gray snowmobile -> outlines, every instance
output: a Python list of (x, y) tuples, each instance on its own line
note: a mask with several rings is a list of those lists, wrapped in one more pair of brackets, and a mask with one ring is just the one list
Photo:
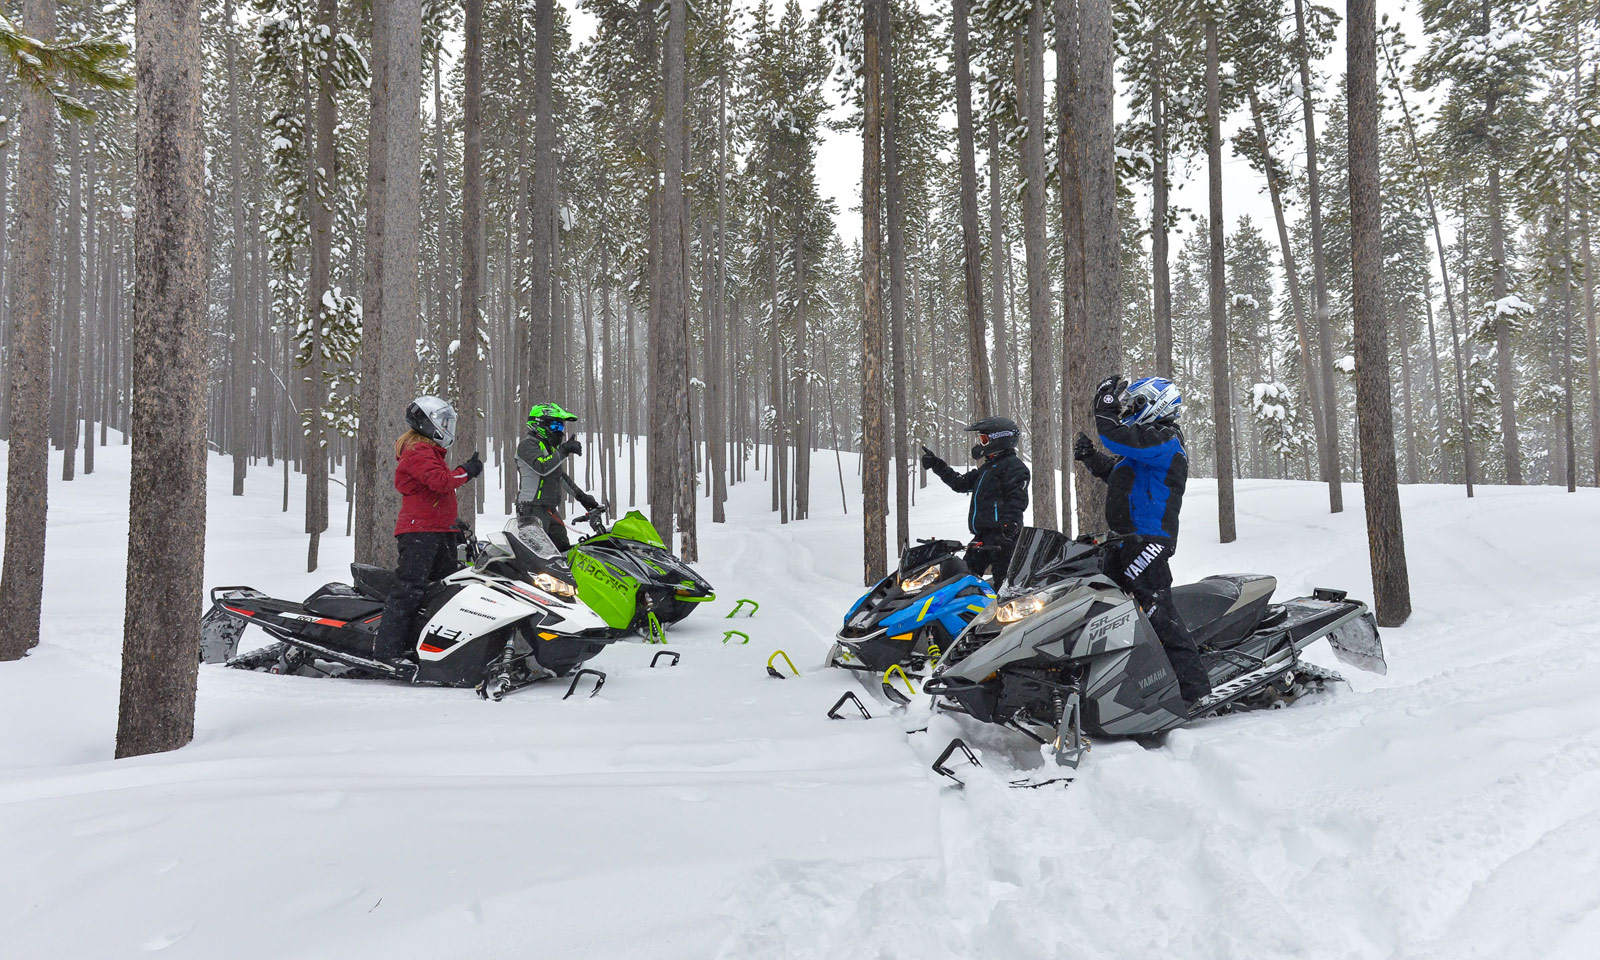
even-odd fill
[[(1338, 674), (1301, 661), (1301, 650), (1326, 636), (1340, 661), (1377, 673), (1386, 669), (1375, 621), (1367, 607), (1340, 590), (1317, 588), (1311, 596), (1272, 603), (1276, 579), (1254, 574), (1216, 576), (1172, 588), (1174, 606), (1200, 647), (1214, 693), (1191, 705), (1182, 700), (1166, 653), (1142, 609), (1104, 574), (1107, 539), (1090, 536), (1073, 540), (1056, 531), (1028, 528), (1022, 532), (1001, 596), (961, 633), (925, 685), (937, 711), (960, 713), (1016, 731), (1049, 748), (1058, 765), (1076, 769), (1093, 737), (1150, 738), (1201, 718), (1234, 710), (1279, 706), (1343, 680)], [(971, 764), (980, 761), (959, 737), (944, 749), (932, 769), (959, 782), (946, 764), (959, 752)]]

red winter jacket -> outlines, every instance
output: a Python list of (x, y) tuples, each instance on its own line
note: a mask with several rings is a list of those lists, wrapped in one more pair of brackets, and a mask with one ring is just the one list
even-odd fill
[(395, 531), (396, 536), (408, 533), (439, 533), (452, 531), (458, 516), (456, 489), (466, 484), (470, 479), (464, 469), (447, 467), (444, 448), (430, 442), (418, 442), (407, 448), (399, 458), (394, 478), (395, 487), (403, 497)]

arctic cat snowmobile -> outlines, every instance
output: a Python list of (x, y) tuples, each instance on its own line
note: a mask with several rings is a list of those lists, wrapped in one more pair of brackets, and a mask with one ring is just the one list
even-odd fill
[[(975, 619), (945, 654), (923, 689), (934, 697), (935, 709), (966, 714), (980, 721), (1005, 726), (1051, 748), (1058, 765), (1075, 768), (1088, 748), (1086, 737), (1144, 737), (1159, 734), (1205, 716), (1229, 710), (1280, 705), (1343, 678), (1298, 659), (1303, 648), (1326, 636), (1339, 659), (1363, 669), (1384, 672), (1383, 651), (1374, 620), (1364, 604), (1347, 598), (1345, 591), (1318, 588), (1311, 596), (1272, 603), (1277, 580), (1260, 574), (1216, 576), (1172, 589), (1175, 608), (1199, 643), (1214, 693), (1191, 706), (1181, 698), (1165, 651), (1141, 608), (1104, 575), (1105, 541), (1090, 536), (1074, 541), (1055, 531), (1027, 528), (1021, 537), (1000, 600)], [(977, 759), (958, 737), (947, 746), (933, 768), (954, 779), (945, 763), (959, 750), (973, 763)]]
[(880, 675), (886, 696), (903, 703), (906, 699), (891, 682), (890, 672), (896, 667), (914, 674), (936, 660), (960, 633), (995, 600), (995, 590), (987, 581), (971, 575), (959, 552), (965, 546), (956, 540), (922, 539), (902, 552), (898, 567), (857, 600), (846, 615), (829, 655), (830, 665)]
[[(473, 563), (429, 585), (417, 616), (411, 656), (392, 661), (374, 657), (374, 644), (385, 601), (396, 577), (390, 569), (352, 563), (353, 585), (330, 582), (300, 602), (276, 599), (247, 586), (220, 586), (211, 590), (212, 606), (202, 621), (202, 661), (280, 674), (393, 680), (432, 685), (475, 688), (481, 697), (495, 700), (538, 681), (571, 675), (570, 697), (584, 675), (592, 677), (598, 690), (606, 675), (581, 666), (615, 640), (620, 633), (575, 601), (569, 585), (564, 598), (545, 586), (554, 586), (506, 565), (488, 544), (468, 543), (468, 558)], [(239, 637), (248, 626), (257, 626), (279, 642), (239, 655)], [(534, 556), (537, 549), (516, 536), (512, 526), (507, 528), (507, 548)]]
[(699, 604), (716, 598), (710, 583), (668, 550), (651, 522), (635, 509), (608, 527), (604, 520), (610, 505), (603, 504), (588, 513), (573, 519), (570, 524), (587, 523), (595, 532), (577, 542), (566, 555), (581, 599), (611, 627), (635, 630), (652, 642), (665, 642), (664, 628), (683, 619)]

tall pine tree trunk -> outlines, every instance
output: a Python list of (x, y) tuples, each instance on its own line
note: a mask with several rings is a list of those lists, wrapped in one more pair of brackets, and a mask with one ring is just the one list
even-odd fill
[[(459, 311), (459, 344), (455, 364), (459, 395), (458, 443), (463, 454), (469, 455), (482, 447), (483, 418), (479, 415), (481, 364), (478, 349), (482, 319), (484, 234), (483, 186), (482, 175), (483, 0), (464, 0), (463, 129), (461, 284)], [(482, 497), (482, 478), (468, 485), (474, 493), (460, 502), (460, 518), (473, 526), (478, 504)]]
[[(420, 197), (421, 131), (421, 63), (420, 0), (382, 0), (383, 18), (374, 20), (374, 34), (383, 34), (384, 82), (380, 90), (386, 132), (384, 140), (382, 202), (382, 271), (381, 364), (377, 412), (381, 437), (391, 441), (405, 431), (404, 413), (415, 396), (417, 380), (414, 342), (419, 306), (418, 286), (419, 242), (422, 209)], [(393, 464), (387, 442), (379, 452), (382, 477), (376, 485), (374, 528), (374, 563), (393, 567), (397, 558), (393, 524), (399, 510), (399, 495), (390, 479)]]
[[(56, 210), (55, 169), (57, 155), (55, 106), (47, 93), (19, 86), (17, 198), (18, 253), (15, 269), (7, 375), (10, 381), (4, 555), (0, 584), (0, 661), (19, 659), (38, 643), (45, 553), (48, 479), (48, 433), (50, 358), (49, 334), (54, 306), (54, 246), (52, 241)], [(54, 0), (23, 0), (20, 23), (30, 36), (47, 43), (56, 39), (56, 8)]]
[(380, 510), (381, 490), (391, 482), (386, 450), (393, 437), (385, 436), (393, 418), (382, 409), (380, 383), (384, 367), (382, 338), (384, 317), (385, 190), (388, 174), (388, 114), (389, 28), (392, 6), (401, 0), (370, 0), (373, 29), (370, 65), (367, 185), (364, 248), (363, 315), (358, 402), (359, 419), (355, 471), (355, 561), (374, 564), (389, 555), (385, 545), (393, 530), (392, 522)]
[(1086, 272), (1083, 213), (1083, 179), (1084, 159), (1081, 108), (1081, 21), (1079, 5), (1071, 0), (1055, 0), (1057, 127), (1061, 242), (1063, 253), (1063, 338), (1062, 361), (1063, 380), (1060, 403), (1062, 478), (1073, 477), (1073, 519), (1069, 519), (1064, 508), (1063, 526), (1081, 531), (1103, 527), (1104, 495), (1099, 483), (1084, 469), (1075, 467), (1069, 437), (1082, 428), (1092, 430), (1092, 419), (1083, 422), (1074, 409), (1090, 399), (1074, 395), (1098, 373), (1090, 369), (1088, 332), (1084, 298)]
[[(307, 404), (305, 410), (305, 474), (306, 480), (305, 531), (308, 535), (307, 571), (315, 571), (319, 563), (320, 535), (328, 529), (329, 473), (326, 411), (328, 396), (322, 331), (328, 323), (324, 299), (331, 287), (334, 218), (331, 206), (335, 190), (336, 148), (334, 139), (337, 122), (332, 60), (320, 59), (316, 73), (315, 132), (315, 158), (309, 199), (311, 244), (306, 309), (313, 321), (305, 372)], [(337, 0), (318, 0), (318, 27), (329, 36), (338, 36)]]
[(224, 7), (225, 52), (229, 133), (228, 158), (230, 182), (230, 225), (229, 302), (230, 368), (228, 372), (231, 386), (230, 407), (229, 449), (232, 459), (232, 496), (243, 496), (250, 449), (250, 375), (254, 368), (250, 353), (249, 320), (245, 304), (245, 251), (247, 239), (243, 193), (245, 186), (242, 161), (242, 132), (239, 109), (238, 28), (235, 18), (235, 0), (226, 0)]
[(62, 239), (65, 250), (64, 307), (61, 319), (64, 344), (63, 354), (62, 403), (64, 414), (62, 429), (63, 467), (61, 476), (64, 481), (74, 480), (81, 414), (80, 402), (83, 270), (82, 251), (82, 123), (72, 122), (65, 127), (68, 144), (68, 195), (65, 225)]
[(993, 319), (994, 351), (991, 375), (994, 386), (994, 408), (980, 412), (984, 415), (999, 415), (1016, 416), (1016, 389), (1010, 359), (1011, 347), (1007, 319), (1006, 290), (1006, 273), (1010, 254), (1005, 232), (1004, 205), (998, 118), (992, 113), (987, 120), (987, 139), (989, 178), (988, 214), (990, 245), (990, 313)]
[[(552, 371), (550, 363), (554, 332), (552, 277), (554, 258), (552, 231), (555, 215), (555, 128), (553, 112), (554, 10), (555, 0), (535, 0), (534, 111), (532, 190), (527, 239), (529, 260), (526, 279), (530, 293), (529, 327), (523, 337), (527, 354), (526, 384), (534, 391), (551, 390)], [(529, 403), (543, 402), (554, 397), (529, 396)]]
[(972, 114), (968, 14), (968, 0), (953, 0), (954, 59), (958, 151), (960, 167), (960, 196), (963, 245), (963, 289), (968, 338), (968, 360), (972, 377), (971, 414), (976, 418), (994, 414), (983, 306), (983, 289), (977, 198), (974, 119)]
[(887, 0), (864, 0), (863, 47), (864, 96), (863, 101), (863, 229), (862, 252), (863, 288), (862, 351), (862, 449), (864, 585), (873, 585), (887, 573), (885, 526), (887, 506), (886, 443), (883, 364), (886, 346), (881, 294), (881, 104), (880, 21)]
[(1220, 542), (1229, 543), (1236, 539), (1234, 492), (1235, 459), (1232, 417), (1234, 402), (1231, 392), (1223, 220), (1220, 102), (1220, 58), (1218, 47), (1219, 26), (1213, 13), (1205, 22), (1207, 148), (1209, 191), (1209, 296), (1212, 397), (1215, 443), (1215, 460)]
[(1347, 72), (1349, 111), (1349, 182), (1351, 206), (1352, 280), (1357, 380), (1357, 425), (1363, 473), (1363, 495), (1367, 523), (1376, 615), (1380, 627), (1401, 626), (1410, 616), (1411, 605), (1395, 463), (1391, 389), (1384, 303), (1379, 158), (1380, 110), (1376, 71), (1376, 0), (1349, 0), (1347, 7)]
[[(1499, 394), (1505, 483), (1519, 486), (1523, 481), (1516, 411), (1516, 373), (1511, 338), (1511, 316), (1497, 309), (1495, 324), (1496, 350), (1496, 386)], [(1497, 304), (1508, 295), (1508, 284), (1499, 162), (1497, 144), (1491, 143), (1486, 153), (1488, 180), (1488, 228), (1489, 251), (1492, 267), (1492, 298)], [(1495, 95), (1491, 92), (1485, 108), (1485, 122), (1492, 124), (1495, 110)]]
[(1328, 302), (1314, 104), (1311, 81), (1309, 56), (1310, 46), (1303, 0), (1294, 0), (1297, 36), (1296, 51), (1300, 78), (1306, 155), (1307, 194), (1312, 238), (1313, 291), (1318, 338), (1318, 378), (1321, 382), (1324, 417), (1323, 446), (1320, 459), (1324, 480), (1329, 486), (1330, 512), (1337, 513), (1343, 510), (1336, 381), (1333, 366), (1330, 307)]
[(193, 734), (206, 528), (207, 266), (204, 130), (202, 115), (203, 61), (194, 54), (203, 48), (199, 0), (142, 0), (137, 10), (136, 250), (133, 355), (135, 386), (124, 639), (115, 755), (120, 758), (176, 749), (191, 741)]
[[(1165, 50), (1163, 26), (1157, 25), (1150, 68), (1152, 79), (1151, 107), (1152, 111), (1152, 196), (1151, 233), (1156, 363), (1157, 375), (1170, 380), (1173, 376), (1173, 357), (1168, 223), (1168, 139), (1166, 94), (1164, 62)], [(1309, 356), (1304, 347), (1304, 333), (1301, 329), (1302, 356)]]
[(1044, 42), (1044, 0), (1032, 0), (1027, 21), (1025, 112), (1028, 133), (1022, 144), (1023, 211), (1029, 314), (1030, 386), (1032, 440), (1032, 496), (1033, 526), (1050, 529), (1057, 528), (1055, 422), (1059, 413), (1054, 407), (1056, 385), (1045, 224), (1046, 195), (1043, 52)]
[(1600, 338), (1597, 334), (1596, 281), (1591, 231), (1590, 213), (1586, 205), (1582, 217), (1582, 240), (1584, 263), (1584, 287), (1587, 340), (1587, 350), (1591, 444), (1595, 485), (1600, 486)]
[[(1120, 276), (1120, 240), (1116, 219), (1116, 173), (1114, 107), (1114, 45), (1111, 0), (1080, 0), (1080, 68), (1078, 125), (1080, 132), (1084, 283), (1084, 323), (1088, 376), (1067, 381), (1077, 388), (1074, 423), (1093, 424), (1092, 397), (1085, 386), (1122, 369)], [(1106, 485), (1086, 479), (1080, 486), (1081, 522), (1097, 522), (1104, 518)]]
[(886, 184), (888, 249), (890, 269), (889, 300), (890, 304), (891, 388), (893, 407), (893, 460), (895, 480), (895, 548), (902, 548), (910, 543), (909, 505), (910, 499), (908, 464), (910, 460), (907, 444), (907, 403), (906, 270), (904, 192), (899, 151), (899, 109), (896, 94), (896, 66), (893, 41), (894, 25), (894, 4), (883, 3), (880, 24), (880, 56), (883, 68), (883, 146)]
[(667, 34), (662, 49), (663, 114), (662, 119), (663, 180), (659, 206), (659, 296), (650, 333), (650, 395), (649, 495), (652, 521), (665, 542), (672, 545), (681, 483), (685, 400), (683, 370), (687, 357), (684, 335), (686, 321), (685, 254), (682, 228), (686, 42), (686, 0), (668, 0)]

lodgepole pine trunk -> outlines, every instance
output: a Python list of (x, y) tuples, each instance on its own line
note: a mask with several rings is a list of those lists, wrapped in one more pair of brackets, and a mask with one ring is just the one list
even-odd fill
[[(50, 350), (49, 336), (54, 304), (54, 260), (53, 229), (55, 218), (56, 110), (48, 94), (19, 87), (17, 198), (18, 253), (14, 267), (10, 351), (5, 361), (10, 385), (3, 568), (0, 572), (0, 661), (20, 659), (39, 642), (47, 511)], [(56, 0), (23, 0), (20, 21), (32, 37), (47, 42), (54, 41), (56, 30)]]
[[(1116, 218), (1116, 188), (1114, 99), (1114, 44), (1111, 0), (1080, 0), (1080, 67), (1078, 117), (1081, 169), (1080, 177), (1084, 276), (1084, 349), (1088, 376), (1067, 380), (1078, 387), (1075, 423), (1093, 424), (1092, 397), (1085, 386), (1122, 369), (1120, 259), (1120, 240)], [(1104, 520), (1106, 486), (1080, 474), (1080, 522), (1086, 524)]]
[(958, 149), (960, 168), (960, 194), (963, 252), (963, 289), (968, 338), (968, 361), (972, 379), (970, 412), (974, 419), (989, 415), (994, 411), (983, 308), (983, 287), (977, 199), (974, 121), (971, 100), (971, 72), (969, 58), (968, 0), (953, 0), (954, 59)]
[(906, 268), (904, 191), (899, 150), (899, 109), (896, 94), (896, 66), (894, 52), (894, 4), (885, 2), (881, 8), (879, 53), (883, 69), (882, 100), (883, 117), (882, 134), (886, 203), (886, 221), (890, 272), (889, 299), (890, 308), (891, 390), (893, 409), (892, 457), (895, 482), (895, 549), (903, 549), (910, 541), (910, 498), (908, 466), (907, 405)]
[(381, 402), (380, 380), (384, 366), (382, 339), (384, 323), (385, 190), (388, 177), (388, 55), (390, 7), (401, 0), (371, 0), (372, 36), (371, 76), (369, 98), (368, 162), (364, 249), (363, 316), (358, 403), (359, 424), (356, 449), (354, 554), (356, 562), (382, 563), (381, 551), (392, 534), (394, 517), (384, 517), (378, 505), (382, 489), (390, 484), (387, 449), (395, 437), (386, 435), (394, 417), (385, 415)]
[(881, 296), (881, 105), (880, 20), (886, 0), (864, 0), (863, 49), (864, 94), (863, 107), (863, 212), (862, 431), (863, 541), (864, 585), (873, 585), (886, 574), (888, 558), (884, 532), (887, 510), (887, 442), (884, 403), (884, 360), (886, 349)]
[(1349, 111), (1349, 181), (1351, 205), (1352, 282), (1357, 378), (1357, 424), (1363, 473), (1363, 495), (1368, 532), (1376, 616), (1380, 626), (1391, 627), (1402, 625), (1412, 612), (1399, 499), (1392, 420), (1392, 396), (1383, 290), (1383, 261), (1379, 161), (1380, 111), (1376, 72), (1376, 0), (1349, 0), (1347, 7), (1347, 72)]
[(135, 303), (132, 354), (135, 382), (124, 642), (115, 755), (121, 758), (177, 749), (193, 737), (206, 521), (207, 269), (204, 129), (202, 115), (203, 61), (193, 55), (202, 46), (200, 0), (142, 0), (136, 12), (137, 78)]
[[(482, 326), (484, 231), (482, 137), (483, 0), (464, 0), (463, 127), (461, 286), (459, 309), (459, 344), (455, 363), (459, 405), (458, 443), (463, 456), (482, 449), (484, 418), (480, 415), (481, 363), (478, 350)], [(460, 499), (460, 519), (474, 526), (478, 504), (484, 496), (482, 477), (467, 486), (474, 493)]]
[(1325, 482), (1329, 485), (1330, 513), (1343, 512), (1342, 470), (1339, 458), (1338, 412), (1333, 364), (1330, 316), (1331, 309), (1328, 302), (1314, 105), (1310, 75), (1309, 48), (1304, 0), (1295, 0), (1297, 66), (1300, 75), (1306, 157), (1307, 193), (1312, 239), (1313, 288), (1319, 356), (1317, 360), (1324, 415), (1324, 446), (1320, 458)]
[(1046, 195), (1043, 53), (1044, 35), (1043, 0), (1034, 0), (1029, 11), (1026, 34), (1026, 89), (1025, 102), (1027, 135), (1022, 144), (1023, 220), (1029, 318), (1031, 447), (1033, 460), (1031, 505), (1034, 526), (1049, 529), (1057, 528), (1055, 422), (1059, 413), (1054, 407), (1056, 386), (1045, 219)]
[(987, 121), (987, 139), (989, 178), (988, 212), (990, 243), (990, 312), (993, 319), (994, 350), (991, 374), (994, 386), (993, 407), (979, 414), (1016, 416), (1016, 398), (1007, 319), (1006, 288), (1006, 273), (1010, 255), (1005, 227), (998, 118), (991, 113)]
[(231, 387), (230, 405), (229, 452), (232, 458), (232, 496), (243, 496), (250, 451), (250, 376), (254, 368), (250, 354), (249, 319), (245, 304), (245, 247), (247, 240), (243, 193), (245, 186), (242, 162), (242, 133), (239, 108), (238, 31), (235, 18), (236, 0), (226, 0), (224, 5), (226, 78), (229, 131), (230, 221), (229, 310), (230, 362), (228, 374)]
[(1218, 47), (1218, 25), (1214, 16), (1205, 23), (1207, 152), (1208, 160), (1210, 253), (1209, 262), (1209, 298), (1213, 420), (1215, 425), (1215, 466), (1218, 500), (1220, 543), (1230, 543), (1237, 539), (1233, 483), (1236, 467), (1235, 463), (1232, 415), (1233, 407), (1229, 354), (1223, 215), (1220, 104), (1220, 65)]

